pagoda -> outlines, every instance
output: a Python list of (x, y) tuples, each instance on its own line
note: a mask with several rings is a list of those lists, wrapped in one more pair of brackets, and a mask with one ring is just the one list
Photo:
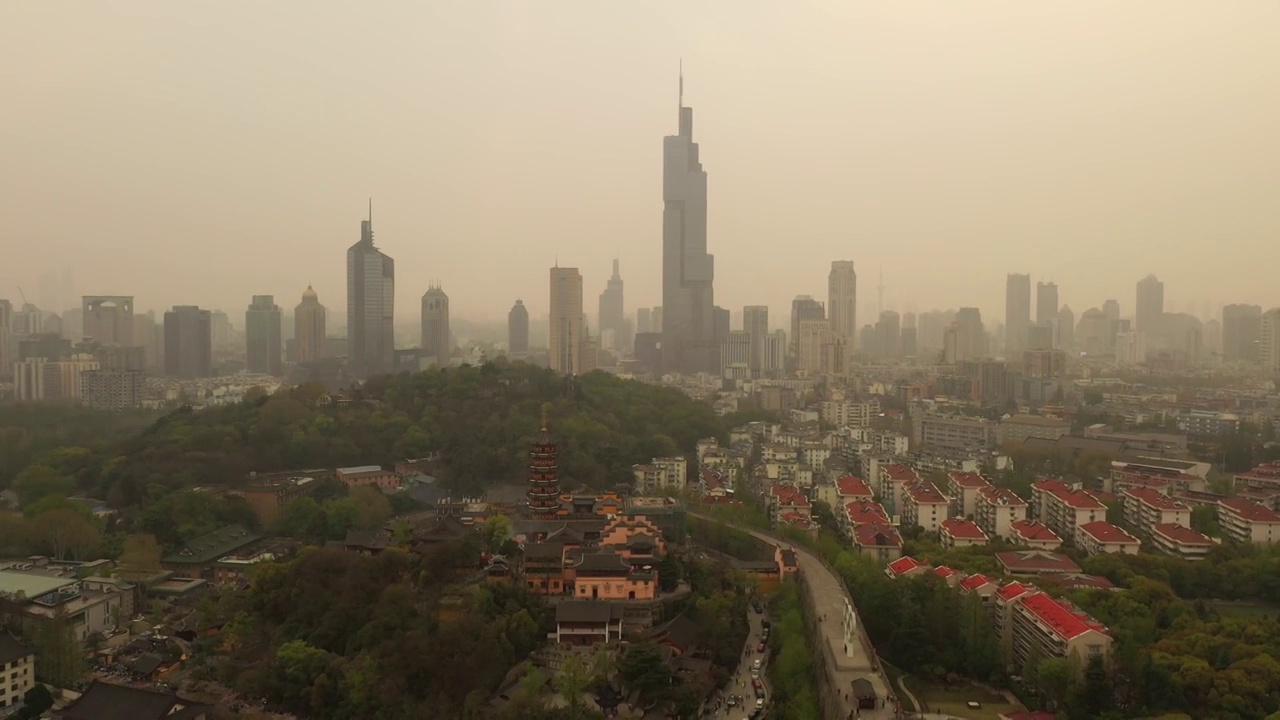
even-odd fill
[(558, 452), (558, 447), (547, 428), (547, 418), (544, 410), (540, 432), (533, 439), (530, 455), (527, 498), (529, 516), (534, 519), (554, 519), (560, 508), (560, 498)]

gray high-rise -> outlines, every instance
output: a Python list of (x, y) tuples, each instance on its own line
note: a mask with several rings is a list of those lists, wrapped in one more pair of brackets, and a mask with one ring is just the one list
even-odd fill
[(743, 312), (743, 330), (749, 335), (749, 369), (757, 374), (764, 369), (765, 363), (766, 338), (769, 332), (768, 306), (745, 306)]
[(831, 331), (834, 337), (845, 342), (847, 351), (853, 351), (857, 331), (857, 278), (854, 261), (832, 261), (829, 276), (828, 309)]
[(246, 313), (245, 337), (246, 341), (246, 363), (248, 372), (282, 376), (282, 313), (280, 307), (274, 303), (273, 295), (254, 295)]
[(1137, 283), (1136, 304), (1136, 331), (1148, 337), (1153, 337), (1159, 334), (1164, 312), (1164, 286), (1153, 273)]
[(1224, 306), (1222, 310), (1222, 334), (1223, 358), (1227, 361), (1256, 362), (1259, 358), (1259, 343), (1262, 327), (1262, 307), (1257, 305), (1233, 304)]
[(693, 109), (683, 106), (683, 79), (681, 75), (680, 84), (678, 135), (664, 137), (663, 176), (663, 320), (661, 325), (663, 369), (669, 372), (715, 372), (718, 368), (718, 348), (716, 343), (713, 293), (714, 259), (707, 251), (707, 175), (700, 162), (698, 144), (693, 141)]
[[(615, 259), (613, 263), (613, 271), (605, 290), (599, 295), (599, 334), (603, 348), (615, 352), (622, 352), (629, 344), (626, 336), (626, 321), (624, 307), (624, 285), (620, 275), (619, 260)], [(612, 336), (612, 342), (608, 344), (603, 343), (608, 334)]]
[(421, 348), (425, 357), (434, 361), (438, 367), (448, 367), (451, 361), (452, 345), (450, 337), (450, 318), (448, 297), (439, 285), (430, 287), (421, 300)]
[(212, 376), (212, 328), (211, 313), (196, 306), (176, 306), (164, 314), (164, 358), (166, 375), (177, 378), (202, 378)]
[(517, 299), (508, 314), (508, 351), (514, 357), (522, 357), (527, 355), (529, 350), (529, 317), (527, 309), (521, 300)]
[(365, 376), (392, 371), (394, 362), (394, 260), (375, 247), (371, 217), (361, 222), (361, 239), (347, 251), (347, 315), (349, 356), (348, 360), (356, 376)]
[(1029, 274), (1008, 274), (1006, 283), (1005, 324), (1005, 358), (1017, 357), (1027, 348), (1029, 327), (1031, 322), (1031, 287)]

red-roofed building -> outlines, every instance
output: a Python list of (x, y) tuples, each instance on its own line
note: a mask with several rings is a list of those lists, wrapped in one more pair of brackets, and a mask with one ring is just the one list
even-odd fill
[(1014, 605), (1023, 597), (1038, 590), (1032, 585), (1015, 581), (1000, 587), (993, 593), (988, 607), (995, 633), (1000, 641), (1003, 657), (1012, 658), (1012, 618)]
[(940, 542), (944, 548), (964, 547), (980, 545), (985, 545), (989, 540), (987, 534), (972, 520), (953, 518), (942, 521), (939, 532)]
[(954, 570), (945, 566), (938, 566), (933, 569), (933, 573), (944, 580), (949, 587), (954, 587), (960, 583), (962, 576)]
[(889, 563), (902, 557), (903, 542), (898, 530), (887, 522), (865, 523), (856, 527), (853, 532), (853, 547), (857, 552), (866, 557), (883, 562)]
[(1076, 547), (1090, 555), (1106, 553), (1113, 553), (1138, 554), (1141, 545), (1140, 541), (1122, 528), (1105, 521), (1096, 521), (1078, 526), (1075, 541)]
[(1191, 528), (1178, 524), (1156, 524), (1149, 531), (1152, 543), (1163, 552), (1189, 560), (1199, 560), (1205, 558), (1209, 552), (1216, 544), (1213, 539)]
[(801, 512), (807, 515), (809, 513), (810, 503), (808, 497), (798, 488), (793, 485), (775, 484), (770, 487), (769, 496), (771, 507), (776, 516), (788, 512)]
[(999, 588), (996, 581), (981, 574), (973, 574), (963, 579), (959, 584), (959, 590), (962, 595), (977, 594), (987, 603)]
[(935, 533), (939, 531), (942, 521), (948, 517), (949, 500), (931, 481), (919, 480), (906, 486), (902, 501), (901, 521), (904, 526), (918, 525), (926, 532)]
[(872, 501), (874, 495), (868, 483), (858, 477), (849, 475), (837, 478), (836, 483), (837, 494), (841, 503), (847, 503), (853, 501)]
[(1280, 541), (1280, 514), (1251, 501), (1240, 497), (1229, 497), (1220, 501), (1218, 505), (1218, 516), (1219, 524), (1227, 535), (1239, 542), (1269, 545)]
[(1128, 487), (1121, 492), (1125, 521), (1143, 533), (1150, 533), (1153, 526), (1160, 524), (1175, 524), (1189, 527), (1191, 523), (1191, 507), (1154, 489), (1146, 487)]
[(1042, 523), (1032, 520), (1021, 520), (1011, 524), (1007, 538), (1012, 543), (1042, 550), (1053, 550), (1061, 546), (1063, 540), (1051, 529)]
[(1242, 490), (1246, 488), (1261, 489), (1280, 491), (1280, 461), (1275, 461), (1257, 466), (1246, 472), (1238, 474), (1234, 477), (1234, 483), (1236, 490)]
[(909, 466), (900, 464), (885, 464), (879, 466), (879, 492), (882, 503), (886, 505), (886, 509), (891, 513), (901, 514), (906, 486), (919, 480), (919, 476), (914, 469)]
[(1078, 526), (1094, 521), (1105, 520), (1107, 507), (1094, 494), (1076, 487), (1069, 486), (1059, 480), (1050, 479), (1034, 483), (1032, 487), (1031, 515), (1055, 531), (1061, 537), (1073, 537)]
[(715, 497), (732, 496), (734, 491), (732, 480), (726, 472), (719, 468), (707, 466), (702, 466), (699, 471), (700, 483), (699, 489), (704, 496)]
[(910, 556), (903, 556), (887, 565), (885, 572), (887, 576), (894, 579), (904, 577), (921, 574), (929, 570), (930, 566), (917, 560)]
[(1012, 664), (1016, 667), (1023, 667), (1029, 657), (1049, 658), (1056, 657), (1074, 659), (1073, 663), (1080, 674), (1092, 658), (1099, 657), (1106, 661), (1110, 655), (1112, 640), (1106, 627), (1065, 601), (1055, 599), (1041, 592), (1024, 595), (1012, 605), (1011, 625), (1012, 645)]
[(1080, 567), (1069, 557), (1063, 554), (1038, 550), (1021, 550), (1017, 551), (1006, 551), (997, 553), (996, 558), (1007, 574), (1019, 575), (1038, 575), (1054, 573), (1077, 573), (1081, 571)]
[(989, 536), (1007, 538), (1010, 533), (1010, 528), (1013, 523), (1026, 519), (1028, 507), (1026, 502), (1009, 488), (990, 486), (979, 490), (975, 503), (974, 519)]
[(877, 523), (890, 524), (890, 519), (882, 506), (878, 503), (866, 501), (856, 501), (845, 504), (845, 519), (850, 529), (855, 529), (861, 525), (869, 523)]
[(1061, 573), (1040, 576), (1044, 580), (1051, 581), (1060, 585), (1067, 589), (1091, 589), (1112, 590), (1116, 589), (1113, 583), (1105, 577), (1080, 573)]
[(946, 491), (951, 500), (950, 512), (953, 516), (970, 517), (976, 515), (976, 505), (979, 492), (985, 488), (991, 487), (991, 483), (978, 473), (968, 472), (952, 471), (947, 473)]

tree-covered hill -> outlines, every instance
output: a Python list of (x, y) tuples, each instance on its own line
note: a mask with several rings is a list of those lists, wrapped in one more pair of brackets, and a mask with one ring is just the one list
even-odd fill
[[(492, 483), (519, 481), (523, 477), (529, 441), (538, 430), (543, 406), (547, 404), (553, 432), (561, 442), (561, 466), (568, 483), (600, 488), (630, 480), (629, 466), (656, 456), (689, 453), (699, 437), (725, 436), (728, 428), (744, 418), (716, 416), (708, 404), (691, 399), (676, 390), (594, 373), (577, 379), (573, 387), (548, 370), (521, 363), (494, 363), (375, 378), (362, 388), (357, 402), (324, 404), (319, 386), (303, 386), (251, 398), (237, 405), (196, 411), (185, 409), (168, 414), (144, 429), (108, 442), (49, 446), (21, 458), (20, 469), (13, 470), (15, 488), (27, 477), (63, 479), (64, 484), (123, 506), (142, 504), (182, 487), (241, 484), (248, 473), (372, 464), (390, 465), (397, 460), (439, 453), (442, 482), (457, 494), (477, 494)], [(111, 439), (120, 433), (109, 427), (114, 420), (105, 420), (103, 434)], [(26, 490), (26, 495), (40, 495), (40, 486)]]

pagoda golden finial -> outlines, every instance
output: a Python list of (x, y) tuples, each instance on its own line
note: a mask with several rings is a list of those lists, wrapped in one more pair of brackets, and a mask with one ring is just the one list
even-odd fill
[(548, 425), (548, 418), (551, 407), (550, 403), (544, 403), (541, 407), (541, 430), (546, 432)]

